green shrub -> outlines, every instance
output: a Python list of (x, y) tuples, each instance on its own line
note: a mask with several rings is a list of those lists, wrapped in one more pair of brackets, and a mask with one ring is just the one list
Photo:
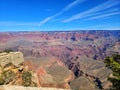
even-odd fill
[(27, 71), (28, 72), (24, 72), (22, 75), (22, 85), (25, 86), (30, 86), (32, 81), (31, 79), (32, 77), (31, 73)]
[(9, 53), (9, 52), (13, 52), (13, 50), (7, 49), (5, 49), (4, 52)]
[(111, 90), (120, 90), (120, 55), (116, 54), (112, 55), (111, 57), (107, 57), (104, 62), (105, 62), (107, 67), (111, 69), (113, 72), (113, 77), (109, 77), (108, 79), (112, 84)]
[(6, 70), (8, 71), (3, 71), (0, 77), (0, 85), (6, 84), (13, 80), (16, 74), (12, 71), (10, 70)]
[(3, 85), (5, 82), (5, 77), (4, 76), (0, 76), (0, 85)]

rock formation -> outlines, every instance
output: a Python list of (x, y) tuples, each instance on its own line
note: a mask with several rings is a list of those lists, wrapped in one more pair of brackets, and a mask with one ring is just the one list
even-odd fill
[(23, 54), (20, 52), (9, 52), (11, 53), (3, 52), (5, 53), (0, 53), (0, 63), (1, 67), (5, 67), (6, 65), (11, 64), (16, 65), (14, 66), (19, 67), (20, 64), (24, 62)]
[(30, 69), (31, 67), (32, 72), (34, 70), (37, 74), (39, 80), (39, 84), (40, 82), (41, 86), (46, 87), (54, 87), (68, 89), (71, 87), (68, 84), (68, 82), (72, 80), (74, 77), (74, 76), (71, 71), (67, 69), (67, 68), (58, 58), (51, 56), (47, 57), (42, 57), (38, 58), (34, 57), (35, 58), (31, 57), (26, 57), (26, 62), (25, 60), (26, 65), (28, 65)]
[[(106, 89), (110, 87), (109, 86), (112, 84), (107, 80), (108, 76), (110, 76), (112, 73), (112, 71), (107, 68), (106, 68), (104, 63), (100, 61), (98, 62), (99, 61), (90, 60), (90, 58), (88, 58), (85, 56), (75, 56), (77, 57), (73, 57), (69, 59), (65, 62), (66, 66), (73, 72), (76, 78), (76, 79), (70, 82), (70, 84), (71, 88), (75, 88), (76, 86), (77, 90), (85, 89), (86, 90), (96, 90), (96, 88), (102, 89)], [(89, 87), (85, 87), (83, 86), (85, 83), (86, 82)], [(78, 85), (78, 83), (79, 82), (82, 84)], [(87, 89), (87, 88), (91, 88), (92, 89)]]

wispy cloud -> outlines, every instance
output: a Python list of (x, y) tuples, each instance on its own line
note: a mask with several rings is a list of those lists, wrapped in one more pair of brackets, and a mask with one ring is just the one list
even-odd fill
[(52, 19), (54, 16), (50, 16), (52, 17), (48, 17), (39, 23), (39, 27), (40, 26), (45, 23)]
[(39, 22), (18, 22), (6, 21), (0, 21), (0, 26), (39, 26)]
[(46, 18), (38, 24), (40, 25), (40, 26), (49, 21), (57, 16), (58, 16), (65, 12), (66, 11), (70, 10), (70, 9), (79, 4), (87, 0), (76, 0), (74, 1), (65, 7), (60, 11), (54, 15), (52, 16), (50, 16)]
[[(105, 10), (101, 12), (92, 13), (85, 16), (86, 17), (88, 18), (84, 20), (88, 20), (89, 18), (97, 16), (106, 14), (111, 13), (118, 12), (119, 10), (119, 8), (114, 8), (106, 11)], [(83, 18), (84, 18), (84, 17), (83, 16)]]
[(101, 18), (107, 17), (120, 14), (120, 12), (112, 12), (114, 13), (110, 13), (101, 15), (88, 18), (87, 20), (91, 20)]
[(76, 0), (74, 1), (64, 8), (62, 11), (66, 11), (79, 4), (80, 3), (84, 2), (86, 0)]
[(95, 15), (95, 14), (104, 10), (108, 11), (106, 10), (108, 9), (119, 4), (120, 4), (120, 1), (119, 0), (113, 1), (115, 0), (109, 0), (107, 1), (106, 2), (92, 8), (87, 10), (88, 11), (81, 12), (72, 16), (69, 18), (62, 21), (63, 22), (67, 22), (72, 21), (77, 19), (86, 18), (84, 17)]

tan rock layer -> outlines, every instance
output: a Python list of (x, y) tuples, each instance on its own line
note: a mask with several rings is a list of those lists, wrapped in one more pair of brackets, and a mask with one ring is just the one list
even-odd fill
[(0, 86), (0, 90), (71, 90), (69, 89), (65, 89), (53, 88), (48, 88), (38, 87), (40, 88), (36, 87), (29, 87), (17, 86), (12, 86), (2, 85), (4, 86)]
[(0, 63), (1, 67), (5, 67), (6, 65), (11, 63), (12, 64), (16, 66), (17, 67), (19, 67), (19, 63), (20, 64), (24, 62), (23, 54), (20, 52), (12, 52), (8, 53), (0, 53)]

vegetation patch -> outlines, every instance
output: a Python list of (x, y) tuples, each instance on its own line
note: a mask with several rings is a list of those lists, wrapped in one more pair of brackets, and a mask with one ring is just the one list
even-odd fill
[(9, 70), (5, 71), (3, 71), (0, 77), (0, 85), (6, 84), (13, 80), (16, 75), (13, 71)]
[(9, 53), (14, 51), (10, 49), (5, 49), (3, 52)]
[(27, 71), (28, 72), (24, 72), (22, 75), (22, 85), (25, 86), (30, 86), (32, 82), (32, 76), (31, 72)]
[(120, 88), (120, 55), (116, 54), (112, 55), (111, 57), (107, 57), (104, 62), (105, 62), (107, 67), (111, 69), (113, 72), (113, 77), (109, 77), (108, 79), (112, 84), (111, 90), (119, 90)]

